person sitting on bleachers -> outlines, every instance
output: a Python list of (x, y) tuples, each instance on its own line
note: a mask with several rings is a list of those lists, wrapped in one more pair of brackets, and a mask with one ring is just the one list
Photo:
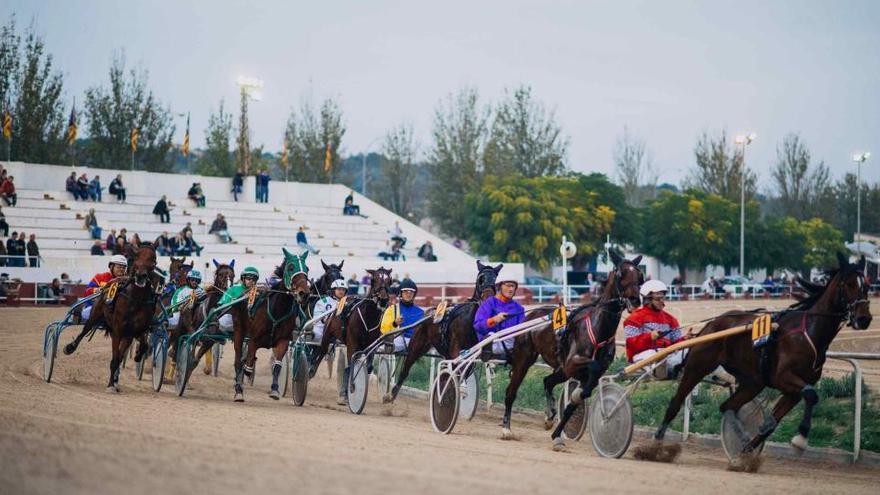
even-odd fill
[(47, 302), (50, 304), (59, 304), (61, 300), (63, 300), (64, 291), (58, 278), (54, 278), (48, 288), (48, 294), (46, 294), (54, 300)]
[(398, 221), (395, 221), (395, 225), (390, 232), (391, 234), (391, 241), (399, 243), (399, 248), (403, 248), (405, 244), (407, 239), (404, 237)]
[(203, 247), (196, 242), (193, 236), (192, 231), (188, 231), (186, 235), (184, 241), (186, 248), (190, 253), (195, 252), (196, 256), (200, 256), (202, 251)]
[(114, 194), (117, 198), (117, 202), (126, 203), (126, 189), (123, 184), (121, 174), (120, 174), (110, 183), (108, 191), (110, 194)]
[(2, 211), (2, 207), (0, 207), (0, 229), (3, 233), (2, 235), (3, 237), (7, 237), (9, 233), (9, 226), (7, 222), (6, 223), (5, 215)]
[(65, 186), (65, 190), (73, 195), (75, 200), (79, 200), (80, 198), (79, 194), (79, 190), (77, 182), (76, 173), (75, 172), (71, 172), (70, 176), (67, 177)]
[(395, 260), (393, 250), (389, 240), (386, 239), (384, 249), (378, 253), (379, 257), (386, 261)]
[(127, 243), (125, 237), (121, 235), (117, 236), (113, 245), (112, 250), (113, 255), (124, 255), (126, 251), (126, 247)]
[(345, 199), (343, 211), (343, 214), (351, 216), (360, 214), (359, 206), (353, 203), (354, 198), (353, 195), (353, 190)]
[(223, 243), (227, 243), (232, 242), (232, 239), (228, 229), (227, 223), (223, 215), (218, 213), (217, 217), (214, 220), (208, 233), (215, 233)]
[(417, 256), (428, 262), (433, 262), (437, 261), (437, 257), (434, 255), (433, 248), (431, 241), (427, 241), (419, 248)]
[(102, 248), (102, 244), (101, 240), (96, 240), (92, 247), (91, 248), (90, 254), (94, 256), (103, 256), (104, 252)]
[(102, 189), (99, 175), (97, 175), (90, 181), (88, 190), (90, 198), (94, 201), (99, 202), (103, 201), (102, 200)]
[(170, 210), (168, 206), (167, 199), (166, 195), (163, 195), (159, 201), (158, 200), (151, 212), (155, 215), (159, 215), (161, 223), (170, 223)]
[(17, 196), (14, 184), (14, 177), (10, 175), (6, 179), (0, 186), (0, 195), (8, 207), (9, 206), (16, 206), (17, 202)]
[(320, 250), (315, 248), (309, 244), (306, 235), (302, 226), (300, 226), (296, 235), (296, 241), (299, 247), (307, 250), (313, 254), (319, 254)]
[(76, 185), (80, 199), (85, 200), (89, 199), (89, 179), (88, 181), (87, 176), (84, 172), (76, 181)]
[(89, 211), (84, 220), (84, 225), (87, 230), (89, 230), (92, 239), (101, 239), (102, 235), (102, 228), (98, 226), (98, 223), (96, 217), (95, 211), (92, 207)]
[(191, 255), (191, 251), (187, 251), (186, 241), (186, 237), (182, 231), (177, 234), (171, 241), (173, 248), (173, 252), (178, 255), (189, 256)]
[(197, 207), (204, 207), (206, 203), (206, 199), (202, 189), (200, 183), (193, 183), (187, 194), (189, 199), (193, 200)]
[(157, 253), (161, 256), (169, 256), (175, 253), (173, 252), (171, 245), (171, 239), (167, 231), (163, 231), (154, 241), (157, 246)]

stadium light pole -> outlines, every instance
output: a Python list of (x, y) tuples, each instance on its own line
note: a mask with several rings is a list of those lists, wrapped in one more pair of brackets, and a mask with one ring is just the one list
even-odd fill
[(860, 255), (861, 253), (861, 217), (860, 213), (861, 207), (861, 184), (860, 173), (862, 164), (870, 157), (870, 152), (862, 152), (853, 154), (852, 160), (857, 163), (857, 231), (856, 244)]
[(745, 177), (746, 173), (745, 164), (745, 148), (757, 137), (755, 133), (748, 133), (750, 134), (736, 136), (735, 143), (741, 146), (742, 168), (741, 173), (741, 206), (740, 239), (740, 257), (739, 272), (741, 277), (745, 277), (744, 266), (744, 233), (745, 211)]
[(366, 158), (368, 153), (370, 149), (380, 138), (376, 137), (368, 144), (362, 155), (362, 185), (361, 194), (366, 197)]

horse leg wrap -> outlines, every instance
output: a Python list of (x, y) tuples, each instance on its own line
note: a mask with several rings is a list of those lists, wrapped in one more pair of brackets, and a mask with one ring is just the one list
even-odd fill
[(806, 404), (810, 406), (814, 406), (818, 402), (819, 398), (817, 393), (815, 389), (810, 385), (806, 385), (802, 390), (801, 394)]
[(272, 371), (273, 375), (273, 387), (277, 387), (278, 380), (282, 370), (282, 361), (278, 360), (274, 360)]
[(806, 448), (807, 439), (811, 426), (812, 408), (818, 403), (819, 399), (817, 392), (811, 385), (806, 385), (802, 390), (801, 394), (806, 406), (804, 412), (804, 416), (798, 428), (799, 435), (792, 440), (792, 444), (796, 447), (802, 450)]

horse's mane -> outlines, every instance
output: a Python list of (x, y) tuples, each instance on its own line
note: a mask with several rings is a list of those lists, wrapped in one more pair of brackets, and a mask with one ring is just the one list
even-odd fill
[(849, 264), (841, 268), (835, 268), (824, 271), (823, 276), (828, 282), (824, 284), (819, 284), (808, 281), (799, 276), (795, 280), (797, 292), (792, 294), (798, 300), (787, 309), (803, 311), (811, 309), (825, 293), (829, 287), (832, 280), (839, 275), (843, 276), (848, 274), (855, 270), (857, 265)]

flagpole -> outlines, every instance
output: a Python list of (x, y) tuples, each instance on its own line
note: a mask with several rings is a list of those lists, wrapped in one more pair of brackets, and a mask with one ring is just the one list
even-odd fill
[(131, 153), (131, 170), (133, 173), (134, 169), (134, 150), (132, 146)]

